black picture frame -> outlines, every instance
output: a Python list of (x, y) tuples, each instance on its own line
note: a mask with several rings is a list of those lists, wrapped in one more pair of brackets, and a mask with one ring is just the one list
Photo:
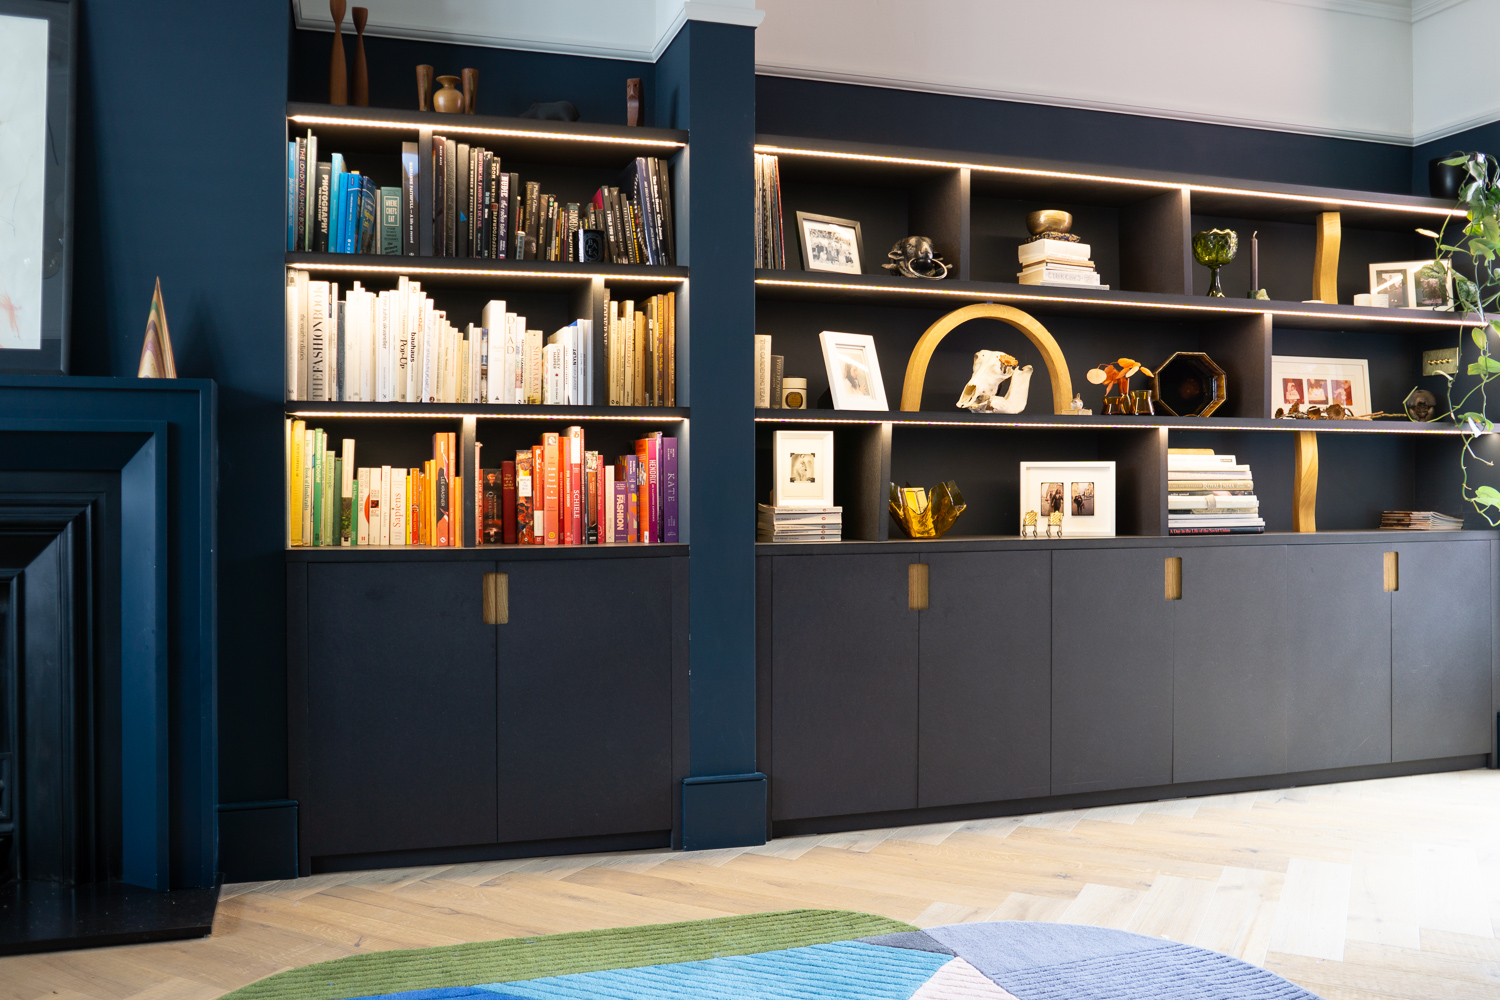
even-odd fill
[(75, 59), (77, 32), (77, 5), (71, 0), (0, 0), (0, 15), (48, 21), (46, 112), (46, 160), (43, 198), (42, 317), (39, 349), (0, 348), (0, 374), (67, 375), (69, 367), (72, 259), (75, 113), (76, 93)]
[[(796, 211), (796, 227), (803, 268), (807, 271), (814, 271), (851, 274), (863, 273), (864, 256), (861, 230), (859, 221), (838, 218), (812, 213)], [(855, 249), (855, 268), (817, 266), (820, 262), (814, 260), (816, 248), (810, 250), (807, 238), (806, 223), (822, 223), (852, 229)]]

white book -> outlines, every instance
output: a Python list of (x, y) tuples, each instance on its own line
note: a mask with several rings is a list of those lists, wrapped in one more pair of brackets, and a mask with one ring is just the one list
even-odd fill
[(628, 406), (635, 405), (635, 364), (636, 360), (635, 341), (635, 309), (633, 300), (625, 300), (620, 331), (622, 358), (622, 385), (621, 404)]
[(324, 398), (329, 401), (340, 401), (339, 380), (344, 315), (345, 311), (340, 297), (337, 283), (329, 283), (329, 311), (327, 329), (326, 359), (327, 367), (326, 381), (327, 391)]
[(479, 330), (480, 340), (480, 356), (477, 395), (478, 401), (486, 404), (490, 402), (489, 393), (489, 331), (487, 327)]
[(372, 401), (377, 397), (377, 376), (381, 381), (386, 402), (399, 399), (400, 348), (399, 295), (394, 291), (386, 291), (371, 300), (371, 315), (369, 321), (369, 332), (361, 348), (362, 363), (361, 392), (363, 400)]
[(1236, 466), (1235, 456), (1226, 454), (1204, 455), (1173, 455), (1169, 453), (1168, 458), (1168, 470), (1216, 470), (1226, 466)]
[(1211, 470), (1199, 469), (1174, 469), (1169, 466), (1168, 475), (1169, 480), (1198, 481), (1209, 479), (1226, 479), (1251, 478), (1251, 473), (1248, 465), (1224, 465)]
[(419, 394), (419, 401), (425, 403), (436, 402), (434, 376), (437, 329), (433, 304), (424, 298), (421, 304), (421, 340), (420, 369), (418, 374)]
[(1169, 528), (1174, 527), (1263, 527), (1265, 523), (1263, 518), (1252, 516), (1195, 516), (1177, 517), (1169, 516)]
[(370, 507), (371, 471), (368, 467), (362, 467), (357, 470), (358, 496), (359, 503), (354, 516), (355, 523), (356, 545), (361, 546), (366, 546), (370, 544), (370, 528), (369, 511)]
[(481, 375), (482, 327), (468, 324), (468, 348), (465, 385), (466, 403), (480, 403), (479, 390), (479, 383)]
[(502, 315), (496, 357), (497, 373), (492, 402), (511, 404), (522, 400), (518, 397), (516, 386), (524, 381), (522, 346), (525, 331), (518, 327), (516, 314), (506, 313)]
[[(526, 403), (532, 405), (542, 404), (543, 400), (543, 372), (544, 364), (543, 355), (544, 345), (541, 331), (527, 329), (525, 333), (525, 351)], [(524, 318), (520, 318), (520, 322), (524, 327)]]
[(579, 331), (580, 347), (582, 362), (580, 367), (582, 387), (580, 401), (582, 405), (594, 405), (594, 338), (592, 328), (592, 319), (579, 319), (577, 323)]
[(1095, 273), (1095, 264), (1092, 260), (1067, 261), (1042, 260), (1023, 266), (1021, 273), (1026, 274), (1047, 271), (1063, 271), (1089, 273)]
[(507, 332), (507, 313), (505, 300), (491, 300), (482, 308), (481, 319), (482, 326), (488, 330), (495, 345), (494, 355), (491, 360), (495, 367), (493, 372), (499, 379), (490, 379), (492, 391), (490, 397), (480, 401), (491, 403), (511, 403), (511, 399), (503, 398), (503, 391), (498, 391), (506, 382), (507, 361), (513, 365), (514, 358), (507, 359), (504, 353), (504, 348)]
[(564, 365), (564, 351), (560, 344), (547, 344), (544, 349), (544, 362), (545, 376), (542, 401), (544, 405), (561, 405), (565, 398)]
[(768, 335), (755, 335), (755, 348), (754, 371), (755, 398), (754, 407), (759, 408), (769, 408), (771, 404), (771, 372), (772, 338)]
[[(352, 501), (355, 476), (355, 439), (345, 438), (342, 442), (342, 460), (339, 496), (342, 501)], [(335, 514), (336, 533), (342, 546), (349, 546), (353, 544), (352, 527), (350, 536), (345, 536), (342, 531), (342, 512), (343, 506), (341, 501)]]
[(1090, 270), (1062, 269), (1048, 267), (1026, 272), (1017, 273), (1018, 282), (1024, 284), (1046, 283), (1085, 286), (1097, 286), (1102, 282), (1097, 272)]
[(1258, 510), (1258, 498), (1254, 496), (1245, 496), (1241, 497), (1227, 496), (1174, 495), (1169, 497), (1168, 504), (1169, 511)]
[(1085, 260), (1091, 258), (1091, 246), (1087, 243), (1056, 240), (1038, 240), (1021, 244), (1018, 249), (1018, 257), (1021, 264), (1030, 264), (1048, 257), (1076, 260)]
[(306, 272), (300, 271), (289, 272), (285, 293), (285, 399), (292, 401), (299, 400), (299, 353), (301, 346), (301, 323), (299, 289), (299, 284), (296, 276)]
[(316, 463), (316, 446), (317, 432), (313, 429), (304, 430), (303, 462), (302, 535), (304, 545), (311, 545), (313, 540), (312, 527), (312, 516), (314, 481), (314, 470)]
[(508, 366), (504, 384), (505, 397), (504, 402), (514, 404), (523, 404), (537, 402), (529, 397), (528, 385), (535, 381), (535, 368), (526, 354), (526, 339), (525, 318), (512, 313), (507, 313), (508, 337), (506, 346)]
[(396, 290), (392, 292), (387, 314), (393, 348), (393, 401), (406, 401), (406, 382), (409, 346), (409, 332), (406, 321), (406, 309), (408, 297), (409, 282), (407, 276), (400, 276)]
[(406, 494), (408, 470), (403, 468), (391, 469), (390, 503), (388, 516), (389, 526), (387, 531), (388, 545), (407, 545), (407, 517), (408, 503)]
[(327, 324), (329, 283), (322, 281), (309, 281), (308, 289), (308, 381), (306, 398), (310, 401), (327, 401), (327, 347), (328, 337)]
[(603, 465), (603, 488), (601, 492), (602, 499), (600, 515), (600, 541), (606, 545), (615, 542), (613, 507), (615, 494), (614, 487), (615, 466), (612, 462)]
[(309, 377), (308, 364), (311, 321), (309, 306), (309, 291), (310, 279), (307, 272), (299, 270), (297, 274), (298, 294), (298, 312), (299, 332), (297, 349), (298, 353), (298, 370), (297, 399), (301, 401), (309, 400)]
[(381, 516), (379, 525), (378, 544), (383, 545), (391, 544), (390, 538), (391, 526), (393, 519), (392, 510), (392, 467), (383, 465), (379, 470), (380, 482)]

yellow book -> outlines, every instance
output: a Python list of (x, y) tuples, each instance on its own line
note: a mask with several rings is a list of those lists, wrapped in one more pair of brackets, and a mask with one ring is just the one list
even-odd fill
[(289, 437), (287, 442), (288, 462), (288, 544), (292, 546), (303, 546), (303, 472), (304, 468), (303, 455), (305, 440), (305, 420), (288, 421)]

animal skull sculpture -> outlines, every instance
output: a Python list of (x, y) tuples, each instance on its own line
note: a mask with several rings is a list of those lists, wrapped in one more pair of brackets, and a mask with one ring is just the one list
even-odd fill
[[(1018, 367), (1017, 359), (1003, 352), (982, 350), (975, 353), (972, 374), (958, 401), (957, 406), (974, 412), (1017, 413), (1024, 411), (1029, 393), (1029, 385), (1033, 371), (1032, 366)], [(1010, 383), (1004, 396), (998, 395), (1000, 384), (1008, 379)]]
[(887, 254), (891, 262), (881, 265), (884, 269), (907, 277), (940, 280), (947, 275), (949, 268), (936, 253), (931, 239), (923, 236), (909, 236), (898, 241)]

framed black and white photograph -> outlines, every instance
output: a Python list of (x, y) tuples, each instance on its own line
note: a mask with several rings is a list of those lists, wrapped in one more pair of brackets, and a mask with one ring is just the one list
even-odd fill
[(819, 334), (833, 405), (836, 410), (887, 410), (888, 406), (873, 336), (826, 331)]
[(1454, 308), (1452, 267), (1448, 261), (1419, 260), (1413, 261), (1378, 263), (1369, 265), (1370, 293), (1387, 295), (1389, 307), (1451, 312)]
[(774, 481), (772, 501), (774, 507), (830, 507), (834, 505), (833, 496), (834, 440), (832, 431), (810, 430), (777, 430), (773, 437), (774, 461)]
[(828, 271), (849, 274), (861, 274), (863, 257), (862, 236), (859, 222), (797, 211), (796, 215), (798, 233), (804, 269), (810, 271)]
[(0, 373), (67, 374), (71, 266), (75, 5), (69, 0), (0, 0)]
[(1111, 461), (1080, 461), (1076, 462), (1020, 462), (1020, 520), (1024, 530), (1026, 513), (1037, 512), (1039, 523), (1045, 525), (1053, 512), (1062, 512), (1062, 537), (1113, 537), (1116, 532), (1116, 463)]
[(1371, 413), (1368, 359), (1354, 359), (1282, 356), (1272, 356), (1272, 384), (1275, 388), (1272, 410), (1289, 410), (1298, 403), (1304, 412), (1311, 406), (1325, 407), (1337, 403), (1352, 410), (1357, 416)]

